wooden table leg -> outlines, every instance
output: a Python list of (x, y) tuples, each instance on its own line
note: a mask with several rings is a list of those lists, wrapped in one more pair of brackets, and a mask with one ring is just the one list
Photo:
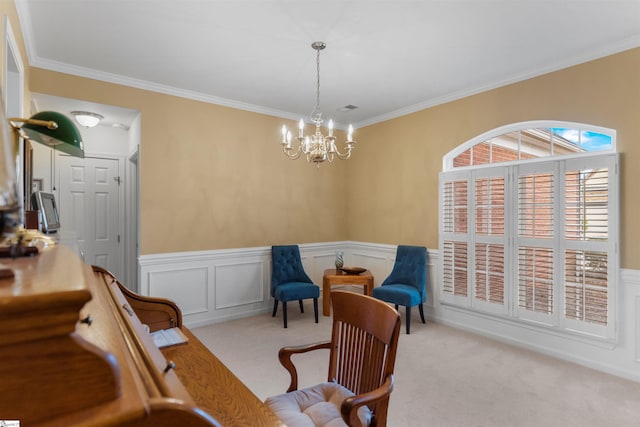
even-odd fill
[(323, 280), (323, 315), (325, 316), (329, 316), (330, 314), (330, 283), (329, 279), (325, 277)]
[(364, 285), (364, 290), (366, 295), (371, 296), (373, 295), (373, 280), (372, 280)]

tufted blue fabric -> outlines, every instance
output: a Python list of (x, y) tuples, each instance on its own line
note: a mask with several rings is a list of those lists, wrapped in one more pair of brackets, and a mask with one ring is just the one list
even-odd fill
[(318, 286), (314, 284), (304, 270), (301, 259), (298, 245), (281, 245), (279, 246), (272, 246), (272, 263), (271, 286), (271, 295), (274, 299), (274, 305), (273, 316), (276, 316), (278, 301), (283, 301), (283, 313), (284, 327), (287, 328), (286, 307), (286, 302), (298, 300), (302, 312), (302, 299), (314, 299), (314, 308), (316, 323), (318, 322), (317, 309), (317, 301), (320, 292)]
[(275, 289), (283, 283), (297, 282), (304, 283), (313, 283), (304, 270), (301, 259), (298, 245), (286, 245), (284, 246), (272, 246), (272, 270), (271, 295), (274, 296)]
[(374, 297), (397, 306), (401, 305), (406, 307), (406, 330), (408, 335), (410, 328), (410, 308), (415, 305), (419, 305), (422, 322), (424, 323), (423, 304), (426, 299), (426, 274), (427, 252), (425, 247), (419, 246), (411, 246), (399, 245), (397, 249), (396, 257), (393, 269), (389, 276), (382, 282), (381, 286), (374, 289), (373, 294)]

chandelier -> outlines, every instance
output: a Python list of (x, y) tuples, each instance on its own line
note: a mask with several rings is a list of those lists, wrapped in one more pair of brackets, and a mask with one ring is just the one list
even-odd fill
[(284, 154), (291, 159), (296, 160), (304, 153), (308, 162), (313, 162), (318, 166), (325, 161), (332, 162), (336, 156), (341, 159), (346, 159), (350, 158), (352, 150), (356, 142), (353, 139), (353, 126), (350, 124), (348, 129), (344, 152), (340, 152), (336, 146), (336, 139), (333, 134), (334, 130), (333, 120), (329, 120), (327, 137), (321, 131), (321, 126), (323, 122), (322, 115), (320, 108), (320, 51), (326, 48), (325, 42), (313, 42), (311, 46), (316, 52), (317, 79), (316, 94), (316, 103), (315, 107), (311, 113), (311, 122), (315, 124), (315, 133), (305, 136), (304, 133), (304, 122), (301, 118), (298, 125), (298, 135), (295, 139), (297, 148), (292, 147), (292, 135), (285, 125), (282, 126), (282, 145)]

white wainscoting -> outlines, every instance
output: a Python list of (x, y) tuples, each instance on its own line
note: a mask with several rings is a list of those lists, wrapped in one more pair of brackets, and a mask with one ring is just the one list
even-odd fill
[(640, 372), (640, 271), (636, 270), (622, 270), (621, 281), (623, 288), (620, 305), (624, 310), (620, 318), (622, 323), (621, 328), (622, 332), (621, 334), (623, 338), (627, 338), (626, 344), (633, 350), (633, 359), (635, 363), (635, 369)]
[(615, 342), (606, 342), (567, 334), (508, 319), (499, 318), (444, 304), (435, 304), (435, 310), (430, 312), (431, 318), (437, 322), (509, 343), (628, 379), (640, 382), (640, 270), (621, 270), (619, 283), (617, 307), (617, 337)]
[[(195, 327), (268, 312), (274, 307), (270, 295), (270, 247), (249, 248), (152, 255), (140, 257), (140, 294), (172, 299), (182, 308), (185, 325)], [(626, 378), (640, 382), (640, 270), (621, 270), (618, 293), (617, 339), (615, 343), (596, 341), (568, 335), (439, 303), (439, 255), (437, 250), (429, 249), (427, 299), (424, 313), (431, 320), (500, 340)], [(373, 273), (375, 287), (391, 272), (397, 246), (346, 241), (300, 245), (301, 255), (305, 269), (315, 283), (321, 286), (324, 269), (334, 267), (336, 250), (344, 251), (344, 265), (364, 267)], [(352, 287), (358, 292), (362, 287)]]
[[(271, 256), (271, 247), (248, 248), (147, 255), (140, 257), (140, 294), (167, 298), (177, 302), (183, 313), (184, 323), (190, 327), (196, 327), (237, 318), (246, 317), (273, 309), (273, 301), (270, 296)], [(395, 258), (396, 246), (345, 241), (300, 245), (301, 257), (305, 270), (315, 283), (321, 286), (324, 269), (335, 267), (335, 253), (339, 250), (344, 252), (344, 262), (346, 266), (357, 266), (369, 269), (374, 276), (374, 284), (378, 285), (391, 271)], [(360, 286), (352, 290), (361, 290)]]

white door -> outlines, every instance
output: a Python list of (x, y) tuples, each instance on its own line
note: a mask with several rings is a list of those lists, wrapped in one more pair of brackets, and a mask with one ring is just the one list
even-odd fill
[(117, 277), (122, 277), (122, 272), (119, 229), (119, 160), (115, 159), (87, 157), (83, 159), (64, 155), (59, 155), (58, 206), (62, 230), (75, 231), (79, 248), (87, 264), (100, 266), (110, 271)]

